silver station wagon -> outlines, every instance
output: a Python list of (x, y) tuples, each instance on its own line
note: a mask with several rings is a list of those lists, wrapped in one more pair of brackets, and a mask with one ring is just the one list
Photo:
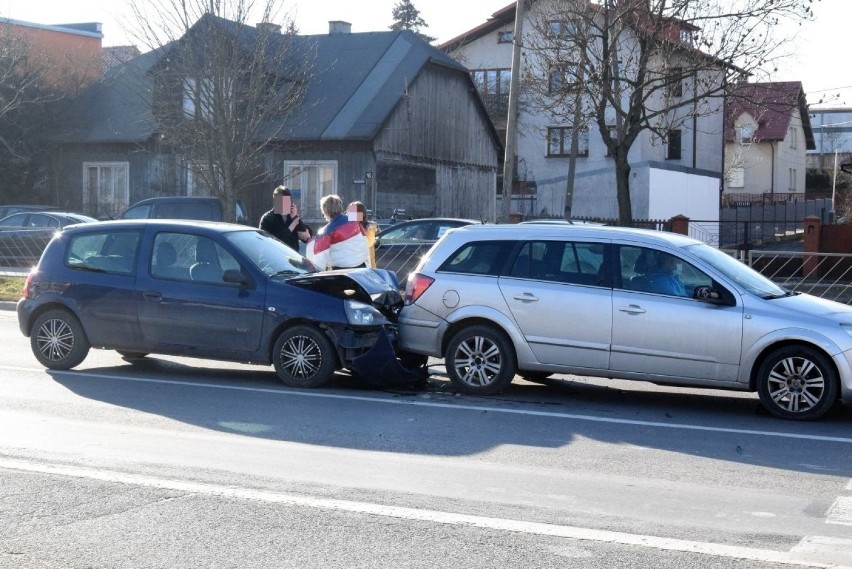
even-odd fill
[(493, 394), (508, 385), (516, 374), (535, 381), (559, 373), (649, 381), (664, 384), (757, 392), (764, 407), (773, 415), (789, 419), (814, 419), (826, 413), (838, 400), (852, 401), (852, 307), (783, 289), (729, 255), (693, 239), (670, 233), (611, 227), (542, 225), (477, 225), (455, 229), (438, 241), (410, 276), (399, 321), (401, 347), (412, 352), (445, 358), (448, 375), (459, 391), (472, 394)]

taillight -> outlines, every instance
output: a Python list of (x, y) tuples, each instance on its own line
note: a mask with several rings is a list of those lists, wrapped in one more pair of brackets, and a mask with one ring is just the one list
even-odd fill
[(32, 282), (34, 276), (34, 272), (30, 272), (27, 276), (25, 282), (22, 292), (23, 298), (28, 299), (30, 298), (30, 286)]
[(410, 274), (407, 280), (405, 295), (405, 304), (411, 304), (417, 301), (419, 298), (429, 287), (434, 282), (433, 278), (418, 273)]

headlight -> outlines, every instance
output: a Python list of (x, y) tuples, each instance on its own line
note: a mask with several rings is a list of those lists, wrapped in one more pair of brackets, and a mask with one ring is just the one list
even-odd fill
[(350, 324), (358, 326), (380, 326), (388, 323), (387, 319), (375, 308), (371, 305), (356, 301), (350, 300), (346, 300), (344, 303), (347, 318)]

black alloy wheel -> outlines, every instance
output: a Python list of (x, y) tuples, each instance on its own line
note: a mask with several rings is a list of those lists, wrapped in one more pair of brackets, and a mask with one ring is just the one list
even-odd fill
[(328, 383), (337, 367), (337, 358), (332, 343), (322, 331), (314, 327), (306, 325), (298, 325), (283, 331), (276, 341), (273, 351), (273, 364), (280, 381), (291, 387), (315, 388)]
[(55, 309), (41, 314), (33, 323), (30, 336), (31, 348), (37, 360), (48, 369), (66, 370), (77, 366), (85, 359), (91, 347), (82, 326), (77, 318), (67, 310)]

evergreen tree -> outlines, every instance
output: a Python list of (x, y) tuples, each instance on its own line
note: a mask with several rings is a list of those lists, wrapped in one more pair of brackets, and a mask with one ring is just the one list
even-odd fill
[(407, 30), (414, 32), (419, 37), (427, 42), (431, 42), (437, 39), (420, 32), (421, 28), (428, 27), (420, 14), (419, 10), (412, 4), (411, 0), (399, 0), (392, 10), (392, 15), (394, 22), (389, 28), (394, 31)]

